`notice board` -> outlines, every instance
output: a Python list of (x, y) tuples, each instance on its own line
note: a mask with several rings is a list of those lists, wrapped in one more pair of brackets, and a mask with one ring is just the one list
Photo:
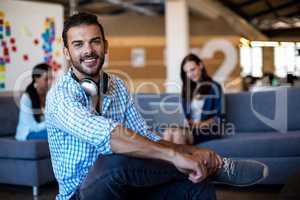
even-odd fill
[(56, 4), (42, 3), (26, 1), (8, 0), (1, 0), (0, 3), (0, 91), (15, 91), (24, 90), (27, 85), (31, 80), (31, 72), (34, 65), (43, 62), (49, 63), (55, 72), (60, 71), (64, 61), (62, 51), (62, 47), (63, 47), (61, 35), (63, 26), (63, 6)]

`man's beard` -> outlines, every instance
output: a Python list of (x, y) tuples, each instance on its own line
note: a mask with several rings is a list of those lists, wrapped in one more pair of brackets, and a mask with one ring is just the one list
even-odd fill
[[(80, 58), (79, 61), (79, 63), (75, 63), (71, 56), (71, 63), (75, 69), (81, 73), (90, 77), (95, 77), (93, 76), (99, 75), (100, 70), (101, 70), (104, 63), (105, 58), (104, 54), (97, 55), (96, 53), (91, 53), (91, 54)], [(99, 65), (97, 66), (97, 70), (93, 72), (88, 72), (82, 64), (86, 59), (99, 59)]]

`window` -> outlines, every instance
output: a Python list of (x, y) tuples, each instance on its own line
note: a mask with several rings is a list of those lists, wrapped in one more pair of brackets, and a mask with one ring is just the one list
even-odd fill
[(260, 47), (250, 47), (244, 46), (240, 48), (240, 63), (242, 70), (241, 75), (244, 76), (250, 75), (256, 77), (261, 77), (262, 75), (262, 48)]
[(296, 43), (296, 50), (295, 48), (296, 52), (295, 57), (296, 57), (295, 60), (295, 74), (296, 76), (300, 76), (300, 43)]
[(296, 52), (295, 43), (291, 42), (281, 42), (281, 45), (277, 47), (275, 47), (274, 52), (275, 76), (276, 75), (283, 78), (284, 76), (285, 78), (288, 73), (291, 73), (295, 75), (296, 71), (296, 67), (295, 69), (296, 63)]

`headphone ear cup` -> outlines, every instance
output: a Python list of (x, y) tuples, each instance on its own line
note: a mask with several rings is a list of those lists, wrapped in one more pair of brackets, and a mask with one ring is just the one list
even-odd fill
[(82, 88), (84, 89), (85, 93), (89, 96), (95, 96), (99, 94), (98, 87), (98, 86), (93, 80), (89, 79), (83, 79), (80, 83)]

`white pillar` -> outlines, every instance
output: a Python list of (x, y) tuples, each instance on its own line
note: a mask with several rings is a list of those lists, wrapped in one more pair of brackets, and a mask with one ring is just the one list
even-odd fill
[(166, 92), (178, 93), (181, 91), (180, 68), (180, 64), (185, 55), (188, 53), (189, 47), (189, 27), (188, 8), (186, 0), (167, 0), (166, 3), (165, 10), (166, 42), (166, 56), (167, 78), (165, 86), (166, 86)]
[(69, 0), (69, 15), (71, 16), (77, 13), (78, 12), (77, 8), (78, 6), (78, 2), (77, 1), (79, 0)]

